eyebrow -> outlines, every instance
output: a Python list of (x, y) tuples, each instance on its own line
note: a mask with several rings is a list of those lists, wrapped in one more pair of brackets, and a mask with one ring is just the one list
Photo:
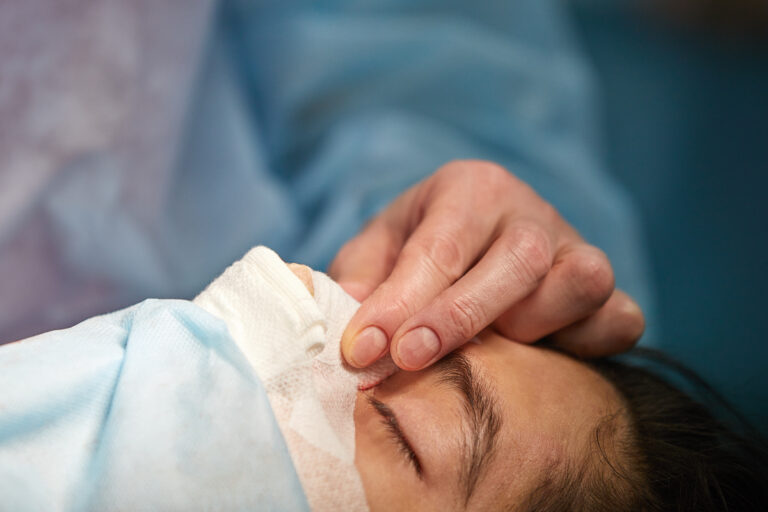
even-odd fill
[(502, 424), (498, 402), (492, 387), (474, 368), (470, 360), (460, 352), (456, 351), (448, 355), (435, 365), (439, 381), (458, 391), (463, 399), (463, 410), (465, 422), (469, 427), (469, 440), (464, 440), (464, 462), (460, 479), (463, 485), (465, 494), (465, 507), (468, 503), (483, 471), (495, 456), (498, 437)]

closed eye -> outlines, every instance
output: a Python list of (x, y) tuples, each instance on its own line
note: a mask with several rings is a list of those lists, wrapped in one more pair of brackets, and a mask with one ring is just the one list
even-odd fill
[(389, 406), (371, 396), (366, 396), (369, 403), (379, 415), (384, 426), (401, 453), (413, 468), (419, 478), (423, 480), (423, 470), (419, 459), (401, 428), (395, 414)]

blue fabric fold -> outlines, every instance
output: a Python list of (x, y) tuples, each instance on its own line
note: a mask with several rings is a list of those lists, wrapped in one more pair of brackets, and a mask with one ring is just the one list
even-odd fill
[(221, 321), (191, 303), (177, 300), (148, 300), (127, 309), (87, 320), (76, 326), (0, 347), (0, 493), (3, 509), (17, 511), (174, 510), (308, 510), (305, 497), (263, 387)]
[[(650, 337), (656, 324), (644, 240), (633, 202), (603, 168), (593, 83), (559, 0), (488, 1), (481, 4), (455, 0), (386, 1), (226, 0), (209, 10), (198, 0), (191, 5), (153, 2), (153, 17), (133, 15), (140, 32), (158, 36), (152, 40), (124, 38), (117, 41), (140, 58), (126, 64), (134, 96), (121, 96), (105, 86), (101, 93), (123, 109), (103, 122), (115, 132), (85, 149), (52, 161), (48, 186), (41, 185), (9, 232), (0, 232), (0, 277), (3, 282), (36, 282), (19, 293), (0, 291), (0, 341), (7, 341), (127, 305), (147, 297), (190, 298), (254, 244), (268, 245), (288, 260), (324, 269), (344, 242), (396, 196), (452, 159), (476, 158), (496, 161), (529, 183), (592, 243), (605, 250), (613, 263), (618, 285), (635, 297), (647, 313)], [(164, 43), (163, 30), (168, 39), (181, 30), (190, 44)], [(198, 62), (198, 70), (181, 72), (173, 66), (178, 62)], [(128, 15), (137, 9), (127, 2), (116, 3)], [(163, 137), (150, 135), (164, 125)], [(105, 83), (121, 83), (122, 74)]]

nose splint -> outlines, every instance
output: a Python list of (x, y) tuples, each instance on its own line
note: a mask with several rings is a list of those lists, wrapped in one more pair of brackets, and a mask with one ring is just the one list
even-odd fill
[(397, 369), (389, 357), (365, 370), (353, 370), (342, 361), (340, 340), (346, 324), (360, 305), (337, 284), (321, 272), (312, 272), (314, 297), (276, 254), (266, 247), (257, 247), (229, 268), (194, 300), (196, 304), (225, 321), (230, 333), (264, 384), (272, 407), (290, 452), (308, 501), (313, 510), (368, 510), (360, 477), (354, 465), (354, 407), (357, 390), (375, 386)]

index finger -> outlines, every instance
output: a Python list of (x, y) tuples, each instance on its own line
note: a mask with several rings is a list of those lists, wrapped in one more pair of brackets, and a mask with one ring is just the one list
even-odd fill
[(457, 212), (455, 208), (449, 212), (442, 208), (435, 208), (427, 213), (423, 221), (404, 245), (390, 275), (361, 306), (350, 322), (342, 338), (342, 353), (351, 366), (363, 367), (372, 363), (384, 354), (393, 335), (404, 322), (462, 276), (483, 249), (495, 228), (495, 222), (489, 222), (486, 216)]

